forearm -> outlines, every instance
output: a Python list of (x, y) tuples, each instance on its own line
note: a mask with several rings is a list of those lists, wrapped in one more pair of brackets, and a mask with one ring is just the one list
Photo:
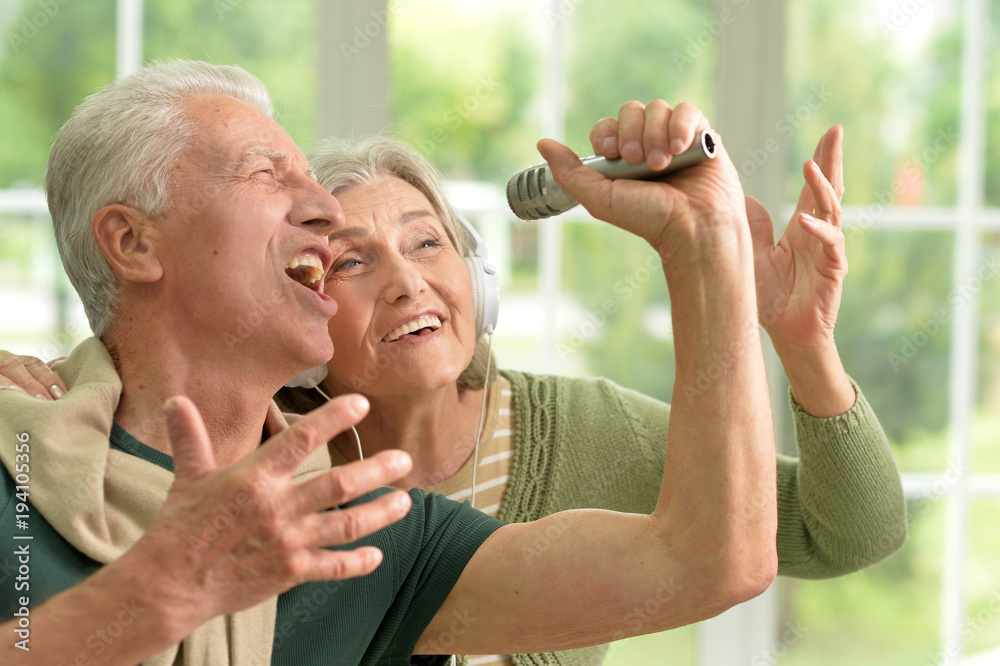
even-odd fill
[(140, 570), (126, 557), (106, 566), (79, 584), (51, 598), (30, 612), (30, 640), (23, 646), (29, 650), (17, 647), (14, 630), (19, 626), (17, 620), (0, 625), (0, 634), (7, 637), (0, 648), (0, 663), (37, 664), (110, 664), (134, 665), (182, 640), (188, 630), (168, 612), (165, 600), (153, 586), (158, 572)]
[(696, 260), (677, 266), (667, 266), (673, 317), (677, 368), (667, 443), (664, 482), (655, 514), (663, 528), (681, 532), (693, 558), (719, 557), (715, 570), (749, 581), (773, 575), (776, 524), (775, 459), (772, 422), (758, 326), (749, 238), (741, 229), (731, 229), (725, 242), (715, 243)]

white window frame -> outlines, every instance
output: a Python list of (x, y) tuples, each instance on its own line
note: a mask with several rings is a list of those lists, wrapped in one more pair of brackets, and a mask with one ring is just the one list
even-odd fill
[[(969, 474), (972, 464), (970, 424), (975, 403), (979, 334), (977, 307), (958, 308), (952, 317), (948, 415), (949, 433), (947, 474), (903, 473), (904, 489), (908, 497), (940, 496), (940, 488), (947, 488), (943, 572), (939, 662), (951, 666), (996, 663), (1000, 647), (978, 655), (965, 655), (960, 648), (963, 623), (967, 622), (963, 578), (969, 538), (969, 519), (972, 500), (1000, 496), (1000, 475)], [(889, 208), (872, 223), (864, 207), (845, 207), (845, 229), (912, 230), (941, 229), (955, 233), (952, 285), (965, 284), (974, 277), (985, 231), (1000, 231), (1000, 210), (984, 208), (985, 133), (986, 129), (985, 83), (988, 52), (989, 0), (965, 0), (963, 7), (963, 44), (957, 205), (949, 208)], [(318, 0), (319, 61), (317, 130), (319, 136), (378, 131), (389, 125), (388, 52), (385, 29), (372, 31), (362, 55), (346, 66), (340, 47), (356, 39), (355, 27), (390, 18), (397, 3), (386, 0)], [(717, 127), (724, 134), (731, 154), (744, 154), (766, 133), (768, 120), (784, 114), (784, 78), (764, 74), (784, 71), (784, 39), (774, 39), (776, 27), (784, 25), (785, 0), (762, 0), (740, 4), (740, 21), (729, 22), (720, 38)], [(699, 626), (698, 663), (707, 666), (743, 665), (781, 641), (774, 590)], [(562, 35), (566, 21), (548, 23), (544, 131), (546, 135), (562, 139), (565, 113)], [(119, 76), (132, 72), (142, 64), (143, 0), (117, 0), (116, 71)], [(544, 302), (559, 303), (563, 225), (573, 221), (572, 216), (551, 220), (540, 226), (538, 297)], [(771, 210), (791, 210), (783, 200), (784, 158), (779, 153), (743, 184)], [(44, 196), (40, 190), (0, 190), (0, 213), (47, 217)], [(555, 308), (546, 308), (541, 323), (540, 372), (553, 368), (557, 340)], [(785, 429), (778, 439), (789, 441), (784, 385), (772, 386), (775, 422)], [(476, 212), (503, 218), (509, 215), (499, 201)], [(559, 11), (560, 0), (539, 3), (539, 11)], [(733, 0), (717, 0), (719, 13)], [(730, 97), (740, 103), (726, 104)]]

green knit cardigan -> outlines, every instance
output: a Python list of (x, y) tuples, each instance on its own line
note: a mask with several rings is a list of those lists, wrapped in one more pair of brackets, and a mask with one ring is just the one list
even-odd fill
[[(507, 522), (527, 522), (563, 510), (587, 507), (648, 514), (655, 507), (663, 477), (669, 405), (604, 379), (543, 376), (514, 371), (500, 371), (511, 383), (516, 435), (508, 484), (497, 517)], [(851, 411), (833, 418), (812, 418), (790, 399), (800, 457), (777, 457), (778, 524), (777, 537), (779, 575), (813, 579), (833, 577), (852, 572), (881, 560), (899, 548), (906, 539), (906, 509), (899, 473), (883, 430), (856, 384), (857, 401)], [(563, 652), (513, 655), (516, 666), (597, 666), (603, 662), (606, 645)]]

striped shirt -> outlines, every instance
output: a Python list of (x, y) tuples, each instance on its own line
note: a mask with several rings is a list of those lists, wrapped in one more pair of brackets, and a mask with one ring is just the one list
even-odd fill
[[(445, 495), (449, 498), (460, 502), (470, 500), (474, 507), (496, 518), (508, 482), (514, 438), (514, 418), (512, 412), (512, 397), (510, 381), (498, 376), (489, 393), (486, 408), (486, 418), (477, 454), (471, 457), (458, 472), (450, 478), (425, 490)], [(509, 655), (468, 655), (468, 666), (513, 666)], [(475, 470), (475, 495), (473, 499), (473, 470)]]

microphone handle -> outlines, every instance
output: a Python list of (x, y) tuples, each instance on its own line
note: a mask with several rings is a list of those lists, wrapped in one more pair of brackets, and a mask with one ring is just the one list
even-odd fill
[[(507, 190), (508, 202), (515, 215), (524, 220), (537, 220), (557, 215), (577, 205), (577, 201), (560, 188), (552, 177), (548, 165), (544, 163), (520, 172), (509, 181)], [(593, 156), (582, 159), (582, 163), (596, 170), (609, 179), (659, 180), (675, 172), (714, 157), (716, 153), (716, 146), (710, 130), (704, 130), (697, 141), (685, 152), (673, 156), (667, 167), (661, 170), (652, 170), (645, 161), (631, 164), (620, 158), (610, 159), (600, 156)]]

